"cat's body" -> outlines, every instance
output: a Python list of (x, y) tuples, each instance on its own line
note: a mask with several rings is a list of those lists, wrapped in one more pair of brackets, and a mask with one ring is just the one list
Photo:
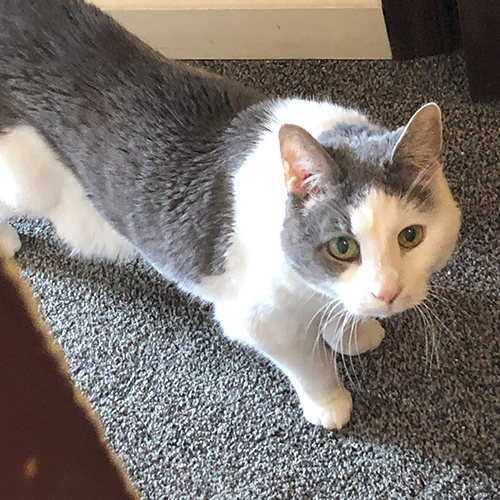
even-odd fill
[[(320, 333), (336, 348), (351, 355), (378, 346), (385, 332), (371, 316), (386, 316), (414, 305), (425, 297), (428, 276), (446, 262), (456, 242), (460, 214), (452, 199), (438, 161), (441, 144), (440, 114), (435, 104), (422, 108), (406, 128), (393, 132), (372, 125), (361, 113), (328, 103), (290, 99), (267, 100), (262, 95), (230, 81), (161, 58), (96, 9), (76, 0), (5, 0), (0, 7), (0, 240), (13, 254), (19, 245), (16, 233), (5, 221), (15, 215), (50, 217), (61, 237), (80, 254), (111, 258), (127, 257), (137, 250), (163, 274), (185, 290), (213, 303), (216, 315), (227, 335), (253, 346), (272, 359), (289, 376), (298, 393), (307, 419), (327, 427), (340, 427), (349, 419), (351, 400), (336, 374), (334, 354), (320, 345)], [(398, 245), (403, 230), (416, 227), (423, 242), (409, 249), (417, 237), (412, 233)], [(348, 335), (360, 317), (355, 341)]]

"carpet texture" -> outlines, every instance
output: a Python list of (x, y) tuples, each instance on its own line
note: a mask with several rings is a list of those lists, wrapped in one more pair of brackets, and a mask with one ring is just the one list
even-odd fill
[(40, 298), (42, 311), (67, 355), (75, 382), (84, 390), (102, 418), (111, 445), (122, 458), (145, 499), (485, 499), (500, 499), (500, 216), (500, 103), (473, 103), (469, 96), (464, 62), (460, 53), (407, 62), (383, 61), (217, 61), (197, 63), (273, 95), (325, 98), (359, 108), (391, 128), (404, 124), (422, 103), (435, 100), (442, 107), (445, 131), (445, 165), (453, 193), (463, 208), (463, 226), (457, 252), (446, 268), (433, 279), (433, 293), (425, 319), (413, 310), (387, 321), (387, 337), (377, 351), (340, 362), (346, 386), (353, 392), (354, 406), (351, 422), (339, 432), (317, 428), (304, 421), (297, 399), (286, 378), (265, 359), (225, 339), (212, 319), (211, 309), (186, 297), (139, 260), (122, 266), (75, 259), (55, 240), (51, 226), (42, 221), (15, 221), (24, 246), (16, 258)]

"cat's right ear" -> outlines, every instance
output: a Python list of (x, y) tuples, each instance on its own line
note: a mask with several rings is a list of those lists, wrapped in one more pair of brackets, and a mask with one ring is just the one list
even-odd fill
[(313, 197), (319, 197), (324, 191), (324, 187), (333, 170), (336, 166), (331, 158), (320, 143), (315, 139), (304, 129), (296, 125), (286, 124), (280, 128), (279, 135), (280, 149), (284, 173), (284, 178), (288, 191), (306, 201)]

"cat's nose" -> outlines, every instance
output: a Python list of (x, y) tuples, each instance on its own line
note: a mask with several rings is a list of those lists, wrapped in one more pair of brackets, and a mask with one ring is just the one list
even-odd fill
[(400, 285), (395, 284), (393, 285), (384, 285), (379, 287), (375, 290), (371, 292), (373, 296), (377, 299), (382, 301), (389, 305), (392, 305), (401, 293), (403, 289)]

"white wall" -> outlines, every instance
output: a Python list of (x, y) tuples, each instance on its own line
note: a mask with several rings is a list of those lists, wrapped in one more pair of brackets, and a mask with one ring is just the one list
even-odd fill
[(381, 8), (381, 0), (267, 0), (93, 0), (94, 3), (104, 9), (113, 9), (128, 10), (145, 9), (149, 10), (160, 9), (178, 10), (207, 9), (274, 9), (279, 8), (283, 9), (298, 8), (354, 8), (359, 7), (370, 8)]
[(293, 58), (383, 59), (391, 57), (380, 0), (261, 0), (94, 0), (95, 4), (107, 11), (126, 27), (170, 58), (254, 58), (258, 59)]

